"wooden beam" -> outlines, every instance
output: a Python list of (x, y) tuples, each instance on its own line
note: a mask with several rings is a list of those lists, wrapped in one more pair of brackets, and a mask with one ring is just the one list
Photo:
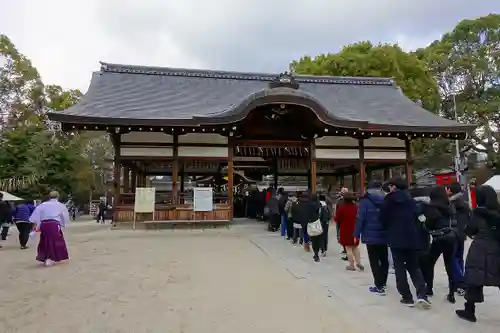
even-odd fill
[(307, 141), (291, 140), (250, 140), (240, 139), (242, 140), (235, 139), (235, 146), (252, 146), (259, 147), (257, 146), (266, 147), (280, 147), (284, 146), (297, 147), (307, 147), (309, 146)]
[(123, 169), (123, 187), (124, 193), (126, 193), (130, 192), (130, 169), (128, 166), (124, 166)]
[(388, 169), (387, 167), (383, 169), (383, 175), (384, 181), (388, 181), (390, 178), (390, 166)]
[(179, 204), (180, 202), (180, 197), (178, 189), (178, 177), (179, 167), (178, 146), (179, 142), (178, 141), (179, 136), (177, 132), (178, 131), (174, 131), (173, 138), (173, 144), (172, 177), (172, 189), (173, 203), (175, 204)]
[(406, 138), (405, 142), (406, 156), (405, 165), (405, 169), (406, 179), (409, 187), (410, 187), (413, 181), (413, 173), (412, 166), (413, 162), (412, 151), (411, 140)]
[(310, 183), (312, 193), (316, 193), (317, 176), (316, 161), (316, 149), (315, 140), (311, 138), (310, 147), (310, 165), (311, 185)]
[(120, 180), (121, 176), (120, 174), (121, 170), (120, 159), (120, 145), (121, 135), (118, 133), (110, 133), (110, 138), (114, 149), (113, 182), (113, 207), (114, 221), (116, 221), (117, 216), (117, 212), (116, 208), (120, 203)]
[(231, 219), (234, 215), (233, 194), (234, 174), (233, 156), (234, 152), (234, 143), (233, 138), (229, 137), (228, 148), (228, 161), (227, 159), (228, 165), (227, 171), (228, 177), (228, 198), (231, 209)]
[(359, 173), (360, 177), (359, 182), (359, 191), (360, 195), (363, 195), (365, 191), (366, 173), (366, 168), (364, 156), (365, 154), (364, 139), (363, 138), (359, 139), (358, 138), (359, 150)]
[(131, 188), (133, 193), (137, 192), (135, 191), (137, 186), (137, 173), (136, 168), (132, 168), (131, 171)]

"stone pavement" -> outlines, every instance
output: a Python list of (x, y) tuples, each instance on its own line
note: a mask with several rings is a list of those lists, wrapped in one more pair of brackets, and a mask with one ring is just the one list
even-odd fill
[(388, 293), (386, 297), (370, 294), (368, 287), (372, 285), (372, 278), (367, 258), (365, 246), (361, 246), (362, 250), (362, 258), (366, 268), (366, 272), (349, 272), (345, 270), (346, 262), (341, 260), (339, 255), (340, 249), (334, 237), (330, 235), (330, 250), (327, 257), (322, 259), (320, 263), (313, 262), (311, 253), (307, 253), (300, 247), (292, 245), (277, 234), (266, 233), (262, 225), (254, 227), (254, 234), (250, 236), (253, 243), (296, 278), (327, 297), (333, 302), (341, 302), (343, 315), (357, 327), (365, 332), (416, 333), (433, 333), (437, 332), (452, 333), (490, 333), (497, 332), (500, 325), (500, 292), (495, 288), (489, 288), (485, 289), (486, 302), (477, 307), (478, 322), (474, 324), (459, 320), (455, 315), (454, 310), (463, 306), (463, 298), (457, 296), (457, 304), (453, 305), (448, 303), (445, 299), (447, 288), (447, 280), (443, 262), (439, 260), (436, 267), (435, 286), (435, 295), (431, 300), (433, 307), (428, 311), (402, 306), (399, 302), (399, 295), (396, 288), (394, 275), (390, 275), (388, 285)]

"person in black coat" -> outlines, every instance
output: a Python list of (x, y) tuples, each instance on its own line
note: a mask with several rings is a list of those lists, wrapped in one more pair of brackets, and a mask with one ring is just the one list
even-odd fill
[(283, 188), (279, 188), (278, 191), (278, 206), (281, 222), (280, 231), (281, 229), (281, 236), (286, 236), (287, 240), (291, 240), (292, 234), (289, 235), (287, 231), (286, 219), (285, 208), (286, 203), (288, 200), (288, 195), (284, 190)]
[(390, 191), (385, 197), (380, 206), (379, 214), (379, 218), (382, 224), (387, 231), (387, 242), (392, 252), (394, 262), (397, 288), (402, 297), (401, 302), (402, 304), (410, 307), (415, 305), (412, 293), (408, 284), (407, 273), (409, 273), (417, 292), (417, 305), (425, 309), (430, 308), (430, 304), (427, 299), (424, 279), (418, 263), (419, 239), (419, 235), (415, 222), (416, 204), (408, 192), (406, 180), (399, 178), (393, 178), (388, 183)]
[(455, 229), (457, 236), (457, 243), (453, 263), (453, 267), (455, 278), (457, 282), (457, 291), (459, 295), (463, 296), (465, 292), (464, 287), (464, 249), (466, 237), (465, 232), (465, 228), (471, 220), (472, 212), (468, 204), (463, 197), (462, 188), (460, 184), (456, 182), (446, 185), (446, 189), (448, 193), (450, 201), (455, 211), (455, 219), (457, 223)]
[[(0, 192), (0, 217), (1, 239), (2, 241), (6, 240), (8, 233), (10, 225), (12, 222), (12, 209), (9, 203), (5, 201), (3, 201), (3, 193)], [(1, 244), (0, 248), (2, 248)]]
[(312, 243), (314, 254), (314, 260), (319, 262), (319, 252), (321, 245), (321, 235), (312, 237), (307, 236), (307, 225), (312, 222), (316, 221), (319, 217), (319, 210), (320, 206), (317, 198), (313, 198), (311, 194), (307, 192), (304, 192), (300, 195), (298, 203), (292, 206), (292, 219), (296, 222), (300, 224), (302, 228), (304, 243), (304, 248), (306, 251), (310, 251), (309, 242), (309, 238)]
[(428, 276), (428, 259), (430, 248), (431, 242), (429, 233), (425, 226), (425, 216), (424, 212), (427, 205), (429, 204), (430, 200), (429, 193), (430, 195), (430, 188), (417, 187), (410, 189), (410, 193), (414, 200), (416, 204), (416, 214), (415, 221), (417, 229), (419, 239), (418, 252), (418, 258), (419, 266), (421, 270), (425, 281), (425, 277)]
[(447, 192), (443, 186), (438, 185), (432, 188), (430, 192), (430, 203), (424, 207), (424, 213), (425, 219), (424, 224), (432, 239), (428, 257), (428, 265), (425, 276), (424, 276), (427, 288), (427, 296), (433, 296), (434, 268), (439, 257), (443, 255), (444, 262), (449, 284), (449, 289), (447, 299), (450, 303), (455, 303), (455, 294), (457, 286), (453, 268), (454, 256), (457, 243), (457, 235), (454, 229), (456, 224), (454, 217), (455, 213), (450, 203)]
[(279, 209), (279, 203), (278, 196), (275, 188), (270, 188), (270, 194), (268, 199), (266, 203), (268, 220), (268, 231), (275, 232), (279, 230), (281, 223), (281, 217)]
[(465, 265), (465, 278), (466, 288), (464, 309), (457, 310), (456, 313), (462, 319), (473, 322), (477, 321), (475, 314), (475, 304), (484, 302), (483, 286), (489, 286), (500, 287), (500, 205), (497, 198), (497, 194), (492, 187), (482, 185), (477, 190), (476, 199), (477, 207), (473, 212), (472, 219), (465, 229), (465, 234), (473, 239), (468, 252)]

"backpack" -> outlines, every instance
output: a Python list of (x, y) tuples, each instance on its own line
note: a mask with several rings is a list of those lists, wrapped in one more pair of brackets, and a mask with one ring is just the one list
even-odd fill
[(320, 208), (320, 211), (319, 218), (321, 222), (321, 223), (326, 224), (332, 219), (332, 213), (330, 207), (327, 205), (323, 206), (323, 204)]

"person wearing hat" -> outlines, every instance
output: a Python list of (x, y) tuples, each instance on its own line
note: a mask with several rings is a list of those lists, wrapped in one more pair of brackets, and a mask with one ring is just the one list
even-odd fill
[(396, 282), (398, 291), (401, 295), (401, 304), (411, 307), (415, 305), (414, 299), (408, 283), (407, 272), (408, 272), (417, 291), (417, 305), (424, 309), (430, 308), (430, 303), (427, 298), (426, 291), (426, 285), (418, 263), (419, 245), (419, 236), (415, 221), (416, 207), (416, 203), (408, 192), (408, 186), (406, 180), (399, 177), (391, 179), (388, 183), (390, 191), (385, 197), (380, 207), (379, 214), (380, 221), (387, 231), (387, 241), (388, 245), (391, 249), (395, 267)]
[(68, 223), (70, 219), (69, 213), (66, 205), (58, 201), (59, 195), (57, 191), (51, 191), (49, 195), (49, 200), (38, 205), (28, 220), (40, 229), (40, 238), (38, 246), (36, 260), (44, 263), (45, 266), (51, 266), (55, 263), (69, 259), (67, 248), (63, 233), (63, 229)]

